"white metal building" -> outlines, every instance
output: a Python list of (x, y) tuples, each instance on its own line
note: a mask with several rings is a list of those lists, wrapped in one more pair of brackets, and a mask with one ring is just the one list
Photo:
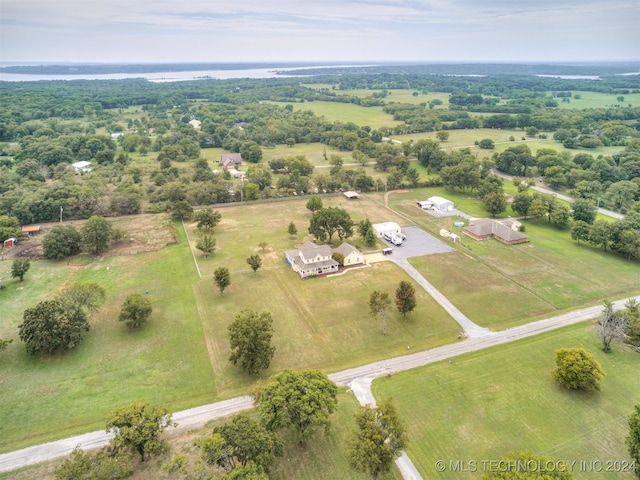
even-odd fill
[(382, 238), (385, 233), (392, 233), (398, 236), (401, 232), (401, 227), (397, 223), (393, 222), (384, 222), (386, 223), (373, 224), (372, 226), (375, 233), (378, 238)]

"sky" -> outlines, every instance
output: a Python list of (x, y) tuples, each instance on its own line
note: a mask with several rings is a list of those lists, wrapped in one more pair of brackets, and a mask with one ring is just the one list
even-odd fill
[(347, 62), (360, 63), (390, 61), (435, 62), (539, 62), (640, 60), (640, 2), (635, 0), (223, 0), (0, 0), (0, 63), (89, 63), (244, 62)]

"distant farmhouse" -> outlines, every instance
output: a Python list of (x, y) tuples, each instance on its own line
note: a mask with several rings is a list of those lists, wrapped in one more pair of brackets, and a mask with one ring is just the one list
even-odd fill
[(201, 123), (200, 121), (196, 119), (193, 119), (188, 122), (189, 126), (190, 125), (195, 129), (200, 129), (201, 127)]
[(230, 170), (234, 170), (242, 164), (242, 157), (240, 153), (233, 153), (229, 154), (222, 154), (219, 164), (225, 169)]
[(467, 235), (477, 240), (484, 240), (493, 238), (507, 245), (513, 245), (528, 242), (528, 237), (517, 230), (518, 223), (513, 222), (509, 222), (509, 226), (495, 220), (489, 219), (478, 219), (472, 221), (470, 225), (464, 228), (463, 232)]
[(293, 271), (299, 274), (302, 279), (312, 275), (323, 275), (337, 272), (339, 268), (339, 263), (331, 257), (334, 252), (340, 252), (344, 257), (344, 266), (353, 266), (365, 263), (363, 254), (356, 248), (345, 242), (341, 244), (338, 248), (333, 249), (328, 245), (316, 245), (315, 243), (308, 241), (295, 250), (286, 251), (286, 261)]

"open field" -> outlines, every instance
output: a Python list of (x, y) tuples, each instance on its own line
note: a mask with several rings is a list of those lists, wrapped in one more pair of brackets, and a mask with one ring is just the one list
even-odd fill
[[(494, 152), (500, 153), (509, 147), (524, 143), (528, 145), (534, 155), (539, 148), (551, 148), (560, 153), (567, 151), (572, 155), (579, 153), (586, 153), (594, 156), (603, 155), (611, 155), (621, 152), (625, 147), (602, 147), (594, 149), (581, 148), (567, 149), (560, 143), (553, 140), (553, 134), (548, 132), (548, 139), (526, 137), (523, 130), (507, 130), (479, 128), (480, 129), (449, 130), (449, 139), (445, 142), (441, 142), (440, 147), (445, 150), (468, 148), (480, 158), (490, 158)], [(394, 135), (392, 139), (404, 142), (425, 139), (437, 140), (435, 131), (402, 135)], [(495, 142), (495, 150), (484, 150), (476, 147), (474, 142), (489, 138)]]
[[(191, 286), (196, 277), (185, 241), (154, 252), (96, 259), (84, 266), (78, 267), (47, 261), (34, 262), (22, 285), (14, 289), (11, 284), (0, 295), (3, 311), (0, 327), (0, 337), (15, 340), (3, 354), (0, 375), (3, 392), (0, 426), (0, 451), (7, 451), (53, 439), (101, 428), (105, 418), (115, 407), (137, 400), (166, 404), (172, 409), (180, 409), (207, 403), (219, 398), (214, 389), (213, 377)], [(66, 353), (42, 358), (29, 356), (18, 338), (17, 326), (22, 322), (21, 312), (41, 300), (50, 299), (63, 284), (97, 282), (105, 288), (108, 298), (101, 310), (90, 318), (91, 329), (80, 346)], [(136, 291), (142, 293), (149, 288), (154, 311), (148, 325), (139, 331), (130, 332), (116, 319), (125, 296)]]
[[(12, 280), (0, 295), (1, 303), (11, 306), (0, 322), (0, 338), (15, 338), (2, 357), (3, 410), (0, 425), (0, 451), (7, 451), (52, 439), (101, 428), (104, 418), (114, 407), (138, 400), (166, 404), (174, 411), (246, 393), (255, 382), (287, 367), (314, 367), (329, 372), (405, 353), (407, 348), (426, 349), (455, 341), (460, 327), (425, 293), (417, 292), (418, 308), (404, 320), (394, 310), (387, 315), (388, 335), (382, 336), (381, 326), (368, 317), (368, 297), (375, 288), (392, 293), (406, 274), (394, 264), (386, 262), (348, 271), (343, 275), (302, 281), (295, 273), (283, 266), (284, 250), (290, 243), (286, 228), (290, 210), (304, 219), (306, 198), (290, 201), (222, 209), (223, 221), (215, 230), (220, 252), (203, 264), (230, 266), (232, 284), (221, 297), (210, 277), (199, 279), (181, 227), (177, 229), (179, 243), (154, 252), (91, 259), (76, 266), (46, 261), (34, 262), (22, 285)], [(79, 347), (64, 354), (41, 358), (27, 356), (16, 332), (24, 310), (53, 295), (62, 282), (97, 282), (107, 289), (107, 303), (91, 320), (92, 329)], [(276, 354), (270, 369), (256, 379), (230, 364), (226, 327), (242, 308), (271, 311), (274, 319)], [(139, 331), (131, 333), (115, 320), (127, 294), (149, 290), (154, 309), (150, 323)], [(371, 213), (385, 220), (400, 220), (393, 213), (366, 199), (348, 204), (356, 221)], [(253, 274), (245, 260), (265, 237), (269, 243), (264, 268)], [(326, 205), (341, 205), (348, 200), (340, 196), (324, 198)], [(280, 228), (258, 220), (262, 218), (284, 218)], [(309, 221), (299, 223), (300, 244)]]
[[(393, 120), (393, 116), (384, 112), (381, 107), (363, 107), (358, 105), (347, 103), (316, 101), (293, 104), (294, 111), (311, 111), (316, 115), (320, 117), (324, 117), (329, 121), (336, 121), (344, 123), (351, 122), (361, 126), (368, 126), (374, 129), (378, 129), (382, 127), (393, 127), (397, 125), (401, 125), (403, 122)], [(269, 102), (277, 105), (284, 106), (288, 104), (287, 102)]]
[[(629, 106), (634, 107), (640, 106), (640, 93), (619, 95), (585, 91), (572, 91), (574, 97), (570, 99), (569, 103), (562, 102), (562, 99), (558, 98), (558, 108), (563, 109), (575, 109), (598, 108), (623, 107), (625, 108)], [(617, 100), (619, 96), (625, 99), (621, 102)], [(582, 98), (576, 99), (574, 95), (579, 95)]]
[(415, 258), (411, 262), (426, 278), (470, 318), (479, 324), (494, 329), (501, 329), (524, 323), (566, 310), (600, 303), (605, 299), (614, 299), (637, 294), (640, 283), (640, 270), (635, 262), (630, 262), (616, 255), (585, 245), (578, 245), (571, 239), (568, 231), (560, 231), (542, 221), (523, 221), (530, 243), (508, 246), (493, 240), (478, 242), (460, 232), (461, 228), (453, 226), (454, 218), (437, 219), (417, 209), (414, 203), (434, 195), (441, 195), (453, 200), (460, 209), (479, 217), (487, 216), (480, 205), (476, 205), (463, 194), (448, 192), (444, 189), (430, 188), (390, 194), (390, 203), (392, 207), (435, 235), (442, 228), (461, 234), (462, 245), (456, 244), (458, 252), (432, 257)]
[[(628, 432), (627, 419), (640, 395), (640, 383), (638, 379), (638, 354), (615, 344), (612, 354), (603, 354), (592, 323), (587, 322), (509, 344), (462, 356), (452, 360), (397, 374), (391, 379), (380, 379), (373, 382), (373, 391), (378, 401), (392, 396), (408, 428), (409, 443), (407, 452), (424, 478), (461, 479), (478, 479), (483, 473), (483, 460), (495, 460), (510, 451), (530, 450), (536, 454), (577, 462), (574, 472), (577, 479), (592, 479), (606, 474), (580, 471), (580, 462), (630, 461), (624, 439)], [(567, 347), (583, 347), (594, 355), (607, 373), (600, 392), (590, 393), (571, 392), (557, 386), (550, 376), (554, 363), (554, 350)], [(469, 469), (471, 460), (476, 462), (477, 472), (451, 471), (455, 461)], [(632, 480), (634, 474), (613, 472), (606, 473), (607, 478)], [(436, 471), (435, 462), (443, 459), (446, 467), (444, 472)]]

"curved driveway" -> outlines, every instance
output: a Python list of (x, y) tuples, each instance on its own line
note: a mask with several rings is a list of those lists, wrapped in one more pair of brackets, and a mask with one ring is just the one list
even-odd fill
[(476, 324), (472, 321), (458, 309), (438, 290), (429, 282), (408, 262), (408, 258), (450, 252), (455, 250), (448, 244), (417, 227), (412, 226), (401, 229), (407, 238), (399, 248), (384, 240), (394, 251), (387, 258), (401, 267), (410, 276), (451, 315), (454, 320), (460, 324), (466, 336), (471, 337), (479, 337), (493, 334), (490, 330)]

